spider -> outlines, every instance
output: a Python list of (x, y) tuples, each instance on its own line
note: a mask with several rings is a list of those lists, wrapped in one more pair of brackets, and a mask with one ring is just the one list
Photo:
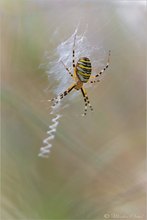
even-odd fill
[(72, 53), (73, 59), (73, 67), (74, 73), (72, 74), (66, 65), (61, 61), (67, 71), (75, 81), (69, 88), (62, 93), (60, 94), (56, 97), (50, 100), (51, 101), (52, 101), (55, 103), (51, 106), (53, 107), (64, 97), (68, 94), (74, 89), (77, 90), (81, 90), (83, 97), (84, 97), (85, 107), (84, 111), (83, 116), (86, 115), (87, 111), (87, 105), (93, 112), (93, 109), (91, 105), (86, 91), (83, 85), (85, 83), (89, 82), (91, 83), (100, 82), (100, 80), (99, 78), (106, 69), (108, 68), (110, 59), (110, 53), (111, 51), (109, 49), (109, 53), (107, 63), (105, 67), (97, 74), (95, 76), (91, 76), (92, 70), (91, 62), (89, 58), (85, 57), (78, 58), (80, 59), (78, 61), (75, 65), (75, 46), (76, 36), (75, 34)]

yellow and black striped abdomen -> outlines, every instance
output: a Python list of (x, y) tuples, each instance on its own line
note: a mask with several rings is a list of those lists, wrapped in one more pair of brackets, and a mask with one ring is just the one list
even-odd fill
[(81, 82), (85, 83), (89, 80), (91, 73), (92, 69), (90, 60), (88, 59), (90, 58), (83, 57), (79, 59), (76, 66), (76, 72), (77, 76)]

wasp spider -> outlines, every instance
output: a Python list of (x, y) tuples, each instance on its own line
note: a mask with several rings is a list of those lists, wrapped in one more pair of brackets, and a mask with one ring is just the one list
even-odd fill
[(99, 78), (102, 74), (108, 67), (109, 66), (110, 54), (110, 50), (109, 53), (107, 63), (105, 67), (97, 74), (95, 76), (91, 76), (92, 70), (91, 62), (89, 58), (85, 57), (81, 57), (78, 61), (76, 65), (75, 62), (75, 44), (76, 34), (74, 38), (73, 51), (73, 73), (74, 71), (73, 75), (62, 61), (61, 61), (65, 68), (74, 80), (75, 81), (67, 90), (60, 94), (56, 97), (50, 100), (51, 102), (52, 100), (54, 104), (51, 106), (53, 107), (65, 96), (70, 93), (73, 89), (80, 90), (81, 90), (82, 94), (84, 98), (85, 106), (84, 114), (82, 115), (86, 115), (87, 111), (87, 106), (89, 106), (92, 111), (93, 109), (89, 101), (89, 99), (86, 91), (83, 85), (85, 83), (89, 82), (91, 83), (100, 82), (100, 80)]

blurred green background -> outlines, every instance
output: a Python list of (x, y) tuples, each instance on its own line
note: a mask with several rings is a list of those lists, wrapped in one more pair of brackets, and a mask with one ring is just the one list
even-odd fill
[[(1, 135), (2, 139), (1, 160), (1, 220), (40, 219), (95, 219), (99, 220), (113, 218), (116, 213), (121, 220), (123, 215), (133, 219), (139, 218), (145, 220), (145, 83), (145, 1), (135, 1), (87, 0), (83, 1), (51, 0), (0, 0), (1, 57), (1, 69), (2, 75), (1, 80), (2, 128)], [(58, 86), (56, 79), (48, 78), (45, 70), (38, 67), (44, 60), (44, 54), (46, 50), (51, 54), (57, 46), (74, 32), (78, 23), (80, 23), (79, 30), (83, 31), (87, 26), (87, 37), (92, 46), (97, 46), (97, 42), (101, 42), (101, 46), (106, 50), (111, 49), (111, 64), (103, 81), (99, 84), (95, 84), (93, 88), (87, 90), (95, 111), (84, 118), (75, 115), (82, 112), (84, 103), (81, 95), (71, 101), (70, 106), (62, 111), (63, 116), (60, 121), (49, 159), (37, 157), (52, 118), (48, 111), (49, 103), (41, 101), (53, 97), (54, 86)], [(57, 30), (59, 37), (55, 36)], [(49, 92), (44, 92), (47, 87)]]

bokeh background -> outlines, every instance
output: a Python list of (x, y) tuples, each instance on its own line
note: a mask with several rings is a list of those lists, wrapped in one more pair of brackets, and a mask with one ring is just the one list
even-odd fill
[[(145, 94), (145, 9), (146, 1), (100, 0), (71, 1), (63, 0), (0, 0), (1, 56), (1, 69), (2, 75), (1, 80), (2, 128), (1, 135), (2, 139), (1, 158), (1, 220), (42, 219), (95, 219), (100, 220), (113, 218), (122, 219), (126, 217), (133, 219), (146, 219), (145, 214)], [(53, 116), (50, 114), (50, 104), (46, 101), (54, 96), (60, 82), (54, 76), (48, 77), (45, 68), (40, 68), (40, 64), (45, 63), (46, 53), (52, 55), (58, 46), (72, 35), (77, 27), (80, 33), (86, 30), (86, 36), (92, 47), (101, 46), (102, 51), (112, 50), (110, 69), (108, 69), (104, 79), (100, 84), (95, 84), (93, 88), (88, 88), (88, 93), (95, 112), (90, 112), (86, 117), (81, 117), (84, 105), (82, 96), (76, 96), (73, 100), (67, 99), (63, 101), (70, 106), (61, 110), (62, 117), (60, 120), (49, 158), (37, 157)], [(98, 58), (103, 60), (104, 65), (106, 61), (106, 53), (100, 53)], [(48, 57), (48, 71), (51, 65)]]

